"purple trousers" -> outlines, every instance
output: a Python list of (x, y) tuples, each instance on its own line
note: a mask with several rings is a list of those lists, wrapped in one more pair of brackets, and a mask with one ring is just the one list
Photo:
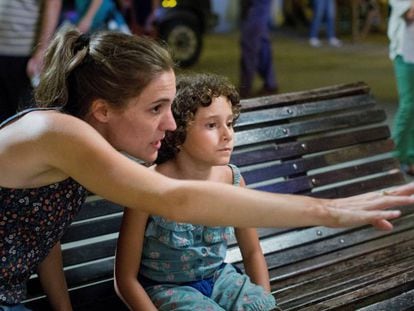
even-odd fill
[(251, 92), (253, 81), (257, 72), (263, 81), (263, 89), (268, 90), (277, 89), (276, 77), (272, 61), (272, 50), (269, 29), (269, 24), (271, 0), (253, 0), (242, 21), (241, 28), (241, 42), (240, 87), (240, 93), (242, 97), (249, 96)]

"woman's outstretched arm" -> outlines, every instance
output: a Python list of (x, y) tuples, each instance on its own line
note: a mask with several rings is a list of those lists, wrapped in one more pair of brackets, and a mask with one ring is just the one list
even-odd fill
[(144, 212), (163, 216), (172, 220), (209, 225), (231, 225), (237, 227), (290, 227), (320, 225), (333, 227), (352, 226), (371, 224), (381, 229), (389, 229), (393, 226), (386, 220), (396, 218), (401, 214), (397, 211), (383, 211), (383, 209), (414, 203), (414, 197), (409, 197), (414, 191), (414, 183), (395, 189), (392, 195), (383, 196), (379, 193), (371, 193), (354, 197), (334, 200), (314, 198), (303, 196), (266, 193), (212, 182), (175, 180), (154, 172), (131, 160), (112, 148), (106, 140), (88, 124), (76, 118), (55, 112), (48, 113), (30, 113), (31, 117), (9, 126), (29, 126), (33, 128), (30, 137), (18, 137), (20, 143), (11, 150), (0, 150), (0, 158), (15, 168), (11, 170), (6, 164), (2, 165), (2, 175), (0, 185), (7, 186), (5, 183), (19, 182), (47, 184), (51, 179), (71, 176), (89, 190), (109, 200), (130, 208), (139, 209)]

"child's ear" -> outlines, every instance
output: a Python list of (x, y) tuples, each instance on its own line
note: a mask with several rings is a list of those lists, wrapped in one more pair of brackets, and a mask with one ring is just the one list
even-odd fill
[(99, 122), (106, 123), (108, 122), (110, 116), (110, 112), (111, 108), (107, 102), (105, 100), (101, 99), (95, 99), (92, 103), (90, 109), (90, 115)]

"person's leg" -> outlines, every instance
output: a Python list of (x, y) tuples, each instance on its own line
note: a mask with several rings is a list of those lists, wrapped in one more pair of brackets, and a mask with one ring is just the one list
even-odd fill
[(275, 69), (273, 63), (273, 57), (271, 43), (269, 36), (265, 37), (262, 37), (259, 54), (258, 71), (259, 75), (263, 80), (263, 90), (261, 91), (272, 93), (276, 93), (278, 90), (278, 82), (277, 84)]
[(336, 2), (335, 0), (326, 0), (326, 5), (325, 9), (326, 15), (326, 28), (328, 41), (331, 46), (338, 47), (342, 46), (342, 42), (336, 37)]
[(401, 56), (397, 56), (394, 61), (394, 66), (399, 98), (399, 105), (394, 120), (392, 136), (396, 146), (396, 153), (402, 164), (410, 165), (414, 164), (414, 105), (414, 64), (405, 63)]
[(324, 15), (325, 0), (313, 0), (313, 16), (311, 24), (310, 33), (310, 39), (317, 39), (319, 35), (319, 32), (320, 28)]
[(263, 22), (261, 26), (260, 34), (257, 35), (261, 37), (260, 40), (260, 47), (258, 60), (258, 64), (257, 70), (260, 76), (263, 80), (263, 91), (271, 93), (276, 92), (278, 88), (273, 60), (272, 47), (271, 43), (269, 30), (268, 21), (270, 17), (271, 0), (264, 0), (264, 4), (261, 8), (262, 12), (261, 13)]
[(223, 311), (225, 310), (211, 299), (203, 295), (201, 292), (194, 288), (189, 286), (168, 285), (164, 284), (150, 287), (146, 289), (149, 296), (158, 310), (163, 311), (175, 310), (178, 311)]
[(260, 7), (257, 3), (253, 2), (253, 3), (247, 12), (246, 17), (242, 22), (241, 27), (241, 43), (240, 41), (241, 49), (240, 72), (240, 94), (242, 98), (251, 96), (252, 87), (258, 64), (258, 60), (260, 47), (261, 36), (257, 34), (263, 30), (263, 22)]
[(216, 273), (216, 279), (211, 298), (225, 310), (267, 311), (276, 308), (276, 303), (274, 298), (271, 293), (267, 293), (262, 287), (252, 283), (247, 275), (239, 273), (231, 264), (227, 264)]
[(322, 0), (325, 2), (326, 22), (326, 27), (327, 37), (329, 40), (336, 37), (335, 34), (335, 29), (336, 9), (336, 4), (335, 0)]
[(29, 79), (26, 73), (26, 69), (28, 58), (26, 57), (15, 57), (1, 56), (0, 59), (0, 122), (13, 115), (20, 109), (22, 109), (30, 105), (32, 100), (31, 97), (32, 90)]

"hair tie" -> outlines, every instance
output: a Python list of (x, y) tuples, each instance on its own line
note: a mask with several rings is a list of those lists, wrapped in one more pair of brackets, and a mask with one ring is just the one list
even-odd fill
[(91, 37), (87, 34), (81, 34), (77, 39), (74, 44), (74, 52), (75, 54), (79, 51), (87, 47), (89, 48), (90, 38)]

